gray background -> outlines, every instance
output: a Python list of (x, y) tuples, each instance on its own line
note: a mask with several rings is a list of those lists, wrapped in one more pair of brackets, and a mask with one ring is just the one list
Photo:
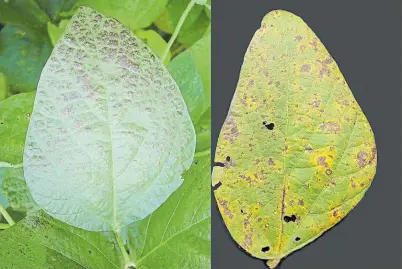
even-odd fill
[[(363, 0), (358, 1), (344, 0), (333, 1), (283, 0), (213, 0), (212, 17), (212, 147), (214, 152), (217, 139), (238, 80), (240, 69), (247, 46), (265, 14), (274, 9), (284, 9), (301, 16), (321, 40), (338, 64), (357, 100), (370, 122), (375, 134), (378, 151), (378, 170), (372, 186), (357, 207), (338, 225), (311, 244), (291, 255), (280, 264), (279, 269), (330, 269), (334, 268), (353, 269), (377, 269), (381, 268), (396, 269), (401, 268), (401, 211), (401, 178), (401, 141), (402, 137), (401, 100), (402, 87), (401, 82), (401, 0), (386, 0), (381, 1)], [(255, 259), (243, 252), (231, 238), (222, 220), (214, 199), (212, 199), (212, 269), (267, 269), (263, 261)]]

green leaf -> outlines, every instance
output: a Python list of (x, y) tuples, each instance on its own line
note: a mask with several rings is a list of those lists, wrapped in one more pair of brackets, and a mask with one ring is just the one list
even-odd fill
[[(1, 205), (5, 208), (9, 207), (8, 206), (8, 202), (6, 198), (0, 190), (0, 205)], [(5, 174), (8, 168), (0, 168), (0, 187), (3, 181), (4, 174)]]
[(0, 71), (0, 101), (4, 100), (7, 97), (8, 91), (7, 77), (2, 73)]
[(203, 37), (192, 46), (189, 50), (195, 60), (198, 73), (200, 74), (203, 84), (204, 88), (205, 102), (204, 108), (206, 109), (210, 107), (211, 101), (211, 32), (207, 32)]
[(13, 164), (18, 164), (22, 163), (26, 134), (34, 101), (35, 93), (31, 92), (32, 93), (23, 93), (12, 96), (0, 102), (0, 153), (1, 151), (0, 162), (5, 162)]
[(26, 212), (31, 213), (38, 210), (39, 208), (33, 200), (31, 195), (28, 190), (24, 176), (23, 169), (21, 168), (8, 168), (4, 175), (3, 180), (1, 187), (2, 187), (2, 192), (5, 196), (7, 198), (8, 204), (13, 210)]
[(81, 7), (73, 18), (55, 47), (41, 75), (27, 137), (24, 159), (24, 174), (34, 200), (50, 215), (71, 225), (90, 230), (116, 230), (134, 221), (143, 219), (161, 205), (183, 182), (180, 174), (191, 166), (195, 148), (195, 135), (193, 126), (178, 86), (160, 61), (145, 44), (120, 23), (89, 8)]
[[(210, 154), (196, 159), (190, 170), (184, 173), (184, 183), (165, 203), (148, 217), (125, 228), (127, 236), (127, 246), (136, 264), (136, 269), (163, 268), (191, 268), (206, 269), (210, 268), (210, 221)], [(123, 268), (123, 260), (113, 232), (91, 232), (75, 228), (48, 216), (41, 211), (34, 215), (29, 216), (1, 233), (0, 252), (3, 256), (0, 260), (0, 268), (73, 268), (104, 269)], [(15, 259), (15, 253), (22, 253), (19, 259)]]
[(87, 6), (96, 10), (104, 15), (116, 18), (118, 20), (133, 31), (138, 29), (145, 28), (151, 25), (153, 21), (157, 19), (161, 14), (167, 4), (168, 0), (136, 0), (138, 1), (126, 0), (113, 1), (107, 0), (78, 0), (77, 6)]
[(14, 92), (27, 92), (35, 90), (43, 67), (51, 52), (51, 45), (47, 37), (38, 36), (30, 33), (20, 26), (6, 25), (0, 32), (0, 72), (3, 72), (7, 76), (9, 88)]
[[(0, 268), (57, 268), (80, 269), (84, 268), (93, 269), (121, 269), (123, 265), (120, 260), (120, 254), (113, 232), (91, 232), (75, 228), (52, 218), (40, 212), (35, 215), (26, 217), (21, 221), (0, 233), (1, 240), (0, 249), (2, 256), (0, 263)], [(16, 260), (16, 253), (20, 253), (20, 257)]]
[[(210, 22), (209, 18), (207, 16), (204, 11), (204, 7), (200, 5), (194, 5), (187, 16), (180, 30), (178, 37), (178, 41), (188, 47), (192, 45), (196, 41), (202, 37), (204, 33)], [(173, 33), (183, 13), (191, 0), (170, 0), (167, 5), (165, 11), (161, 15), (155, 22), (158, 28), (168, 33)]]
[[(161, 58), (167, 45), (167, 42), (156, 32), (152, 30), (140, 30), (136, 32), (136, 35), (144, 41), (159, 58)], [(164, 61), (164, 65), (168, 65), (171, 59), (171, 54), (169, 51), (168, 54)]]
[(211, 224), (210, 205), (210, 154), (199, 158), (195, 158), (195, 162), (189, 171), (185, 172), (184, 176), (185, 180), (183, 186), (171, 196), (169, 200), (163, 204), (160, 208), (145, 219), (128, 227), (129, 241), (129, 248), (138, 268), (210, 268), (210, 228)]
[(61, 20), (59, 24), (57, 25), (53, 24), (50, 22), (48, 22), (47, 26), (49, 37), (53, 46), (55, 45), (63, 33), (66, 27), (69, 22), (69, 20)]
[(71, 10), (75, 5), (77, 1), (78, 0), (35, 0), (37, 1), (39, 6), (45, 11), (46, 11), (53, 20), (57, 20), (58, 18), (59, 13), (65, 12)]
[(221, 184), (214, 192), (222, 216), (234, 240), (251, 255), (258, 258), (268, 260), (268, 267), (275, 268), (282, 258), (310, 243), (345, 217), (359, 202), (369, 187), (376, 172), (377, 156), (374, 136), (367, 120), (354, 97), (336, 63), (315, 34), (300, 18), (286, 11), (271, 11), (263, 20), (260, 28), (255, 34), (247, 50), (236, 91), (218, 140), (215, 159), (220, 164), (213, 169), (213, 185)]
[(40, 8), (35, 0), (0, 0), (0, 22), (5, 24), (9, 24), (21, 26), (30, 31), (34, 35), (39, 35), (43, 36), (46, 32), (46, 24), (50, 19), (48, 15), (42, 10)]
[(173, 60), (168, 66), (168, 70), (178, 85), (187, 106), (189, 112), (191, 116), (193, 124), (196, 124), (200, 117), (203, 111), (204, 105), (204, 99), (203, 84), (200, 76), (197, 71), (195, 61), (193, 56), (190, 51), (185, 51), (173, 59)]
[(197, 140), (196, 151), (196, 152), (200, 152), (204, 150), (209, 150), (211, 146), (211, 107), (209, 107), (203, 114), (199, 121), (195, 126), (197, 137), (196, 142)]

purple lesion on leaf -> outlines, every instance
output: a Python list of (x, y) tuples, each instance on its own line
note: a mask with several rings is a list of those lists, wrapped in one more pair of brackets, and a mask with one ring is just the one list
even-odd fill
[(324, 75), (328, 75), (326, 76), (330, 77), (330, 72), (331, 74), (330, 68), (329, 70), (328, 65), (332, 63), (334, 61), (330, 58), (326, 59), (322, 61), (318, 60), (316, 61), (321, 64), (320, 74), (319, 74), (322, 79)]
[(363, 151), (360, 151), (357, 155), (358, 167), (361, 168), (365, 167), (367, 164), (368, 155), (367, 152)]
[(319, 156), (317, 159), (318, 166), (319, 165), (327, 168), (328, 167), (328, 163), (326, 161), (326, 157), (324, 156)]
[(295, 37), (295, 41), (299, 42), (300, 41), (303, 39), (301, 35), (300, 37), (299, 35)]
[(371, 151), (372, 154), (370, 159), (368, 163), (370, 166), (374, 161), (375, 159), (376, 161), (377, 151), (377, 150), (375, 146), (374, 146)]
[(274, 160), (271, 158), (269, 158), (268, 163), (270, 166), (274, 166), (275, 164)]
[(232, 213), (228, 207), (228, 202), (226, 200), (218, 199), (219, 204), (223, 211), (224, 215), (228, 216), (231, 220), (233, 218), (233, 214)]
[(301, 73), (307, 73), (311, 70), (311, 66), (309, 64), (306, 64), (302, 65), (302, 66), (300, 70)]
[(230, 141), (232, 144), (235, 140), (240, 134), (237, 127), (236, 123), (234, 122), (232, 118), (227, 118), (227, 121), (225, 122), (226, 128), (226, 130), (224, 134), (223, 135), (224, 139)]
[(321, 123), (320, 125), (320, 129), (324, 131), (327, 131), (333, 133), (339, 133), (341, 129), (339, 124), (335, 122), (327, 122), (325, 123)]

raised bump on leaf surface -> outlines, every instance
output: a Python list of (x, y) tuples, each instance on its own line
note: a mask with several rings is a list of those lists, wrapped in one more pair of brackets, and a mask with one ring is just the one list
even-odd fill
[(318, 38), (300, 18), (288, 12), (279, 10), (270, 12), (263, 20), (261, 27), (255, 34), (247, 50), (236, 91), (217, 143), (215, 161), (223, 163), (227, 155), (232, 162), (213, 167), (213, 186), (220, 185), (214, 192), (222, 217), (234, 240), (253, 256), (268, 260), (268, 266), (275, 267), (282, 258), (311, 242), (342, 219), (360, 200), (370, 185), (375, 174), (377, 157), (374, 137), (370, 125), (353, 96), (337, 65)]
[(29, 188), (35, 201), (50, 215), (71, 225), (90, 230), (115, 230), (134, 221), (144, 218), (162, 204), (182, 183), (181, 173), (190, 167), (194, 155), (195, 143), (194, 129), (181, 94), (173, 79), (160, 61), (143, 42), (117, 21), (106, 17), (89, 8), (81, 7), (71, 20), (64, 34), (57, 43), (41, 75), (25, 146), (24, 161), (24, 173)]

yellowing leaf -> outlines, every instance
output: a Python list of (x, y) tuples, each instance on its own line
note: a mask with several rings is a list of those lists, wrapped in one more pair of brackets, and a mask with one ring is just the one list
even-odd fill
[(255, 34), (246, 53), (235, 95), (219, 137), (213, 173), (214, 192), (221, 214), (233, 238), (252, 256), (267, 260), (270, 267), (275, 268), (282, 258), (310, 243), (346, 216), (359, 202), (370, 185), (376, 172), (377, 155), (374, 137), (370, 126), (343, 77), (336, 63), (310, 28), (298, 17), (285, 11), (274, 11), (266, 15), (259, 30)]

